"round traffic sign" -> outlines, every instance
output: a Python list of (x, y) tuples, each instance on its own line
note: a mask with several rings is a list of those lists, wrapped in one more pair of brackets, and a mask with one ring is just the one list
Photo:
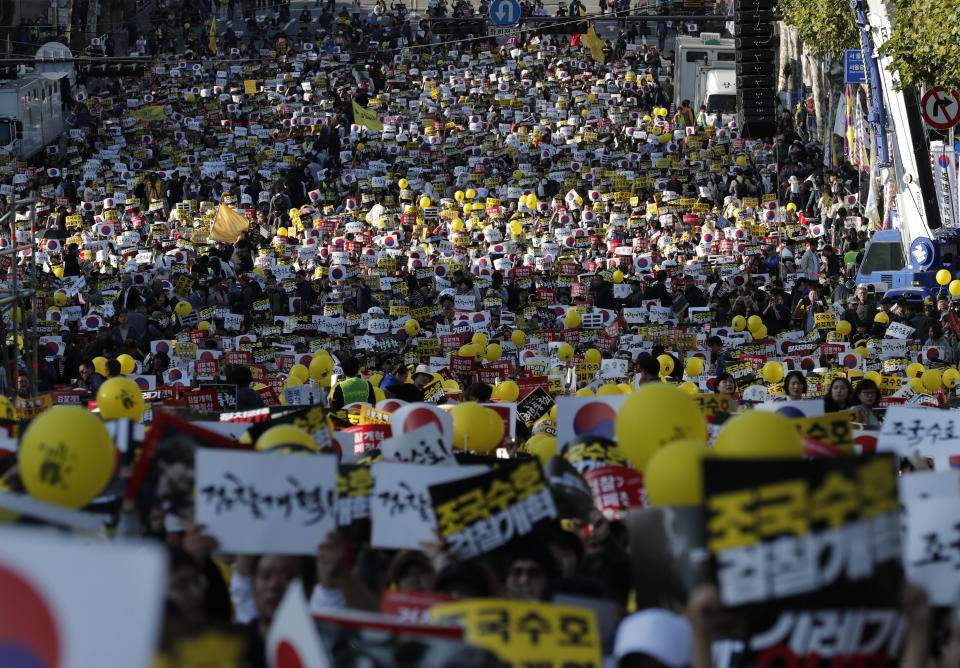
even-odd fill
[(923, 96), (921, 102), (921, 113), (927, 124), (936, 129), (943, 130), (948, 129), (960, 121), (960, 93), (955, 90), (947, 92), (939, 85), (928, 90)]

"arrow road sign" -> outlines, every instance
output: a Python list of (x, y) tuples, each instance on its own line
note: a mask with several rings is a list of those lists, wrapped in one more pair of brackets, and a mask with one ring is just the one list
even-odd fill
[(502, 26), (511, 25), (517, 23), (521, 14), (518, 0), (494, 0), (490, 6), (489, 15), (491, 20), (494, 24)]
[(955, 90), (948, 93), (939, 85), (928, 90), (923, 96), (921, 102), (921, 113), (927, 124), (936, 129), (943, 130), (948, 129), (960, 121), (960, 93)]

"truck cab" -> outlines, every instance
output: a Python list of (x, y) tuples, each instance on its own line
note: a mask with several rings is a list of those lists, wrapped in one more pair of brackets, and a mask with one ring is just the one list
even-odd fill
[(893, 299), (902, 298), (921, 302), (927, 297), (934, 297), (944, 287), (936, 282), (936, 273), (943, 268), (949, 270), (953, 279), (960, 278), (960, 266), (958, 262), (958, 250), (960, 246), (960, 228), (942, 228), (934, 237), (918, 236), (907, 247), (898, 228), (877, 231), (868, 243), (856, 277), (856, 284), (873, 285), (876, 291)]
[[(734, 68), (719, 69), (715, 68), (704, 70), (698, 75), (696, 104), (704, 104), (707, 109), (706, 121), (707, 125), (712, 125), (718, 113), (727, 119), (736, 113), (736, 73)], [(699, 106), (695, 106), (695, 112), (699, 111)]]

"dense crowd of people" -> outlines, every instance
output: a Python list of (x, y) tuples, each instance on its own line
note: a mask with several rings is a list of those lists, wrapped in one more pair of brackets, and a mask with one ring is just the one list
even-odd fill
[[(199, 2), (190, 28), (146, 36), (137, 43), (154, 62), (142, 77), (80, 78), (73, 127), (62, 146), (7, 168), (4, 194), (17, 228), (2, 244), (38, 242), (3, 268), (25, 282), (37, 264), (36, 294), (6, 316), (24, 338), (7, 340), (2, 379), (21, 454), (0, 459), (4, 488), (58, 504), (25, 458), (45, 420), (57, 419), (67, 440), (71, 403), (147, 425), (95, 491), (68, 504), (103, 517), (108, 535), (163, 544), (168, 560), (161, 654), (167, 665), (189, 665), (190, 640), (214, 629), (241, 643), (224, 665), (279, 665), (269, 649), (271, 624), (291, 581), (301, 579), (311, 611), (382, 610), (388, 592), (435, 594), (442, 600), (589, 601), (602, 634), (602, 656), (617, 666), (800, 665), (821, 665), (793, 641), (794, 664), (750, 652), (763, 626), (737, 627), (723, 583), (678, 573), (675, 541), (696, 545), (696, 535), (649, 510), (706, 507), (700, 465), (704, 456), (786, 457), (793, 463), (883, 458), (886, 411), (953, 407), (960, 345), (960, 283), (946, 275), (941, 292), (922, 301), (887, 296), (855, 279), (872, 233), (884, 223), (854, 166), (831, 162), (790, 109), (780, 108), (778, 137), (745, 137), (732, 117), (708, 117), (698, 100), (673, 100), (671, 60), (628, 25), (597, 54), (579, 38), (533, 34), (440, 43), (403, 12), (319, 7), (298, 36), (252, 17), (242, 31), (211, 29)], [(255, 449), (262, 458), (339, 456), (339, 504), (357, 469), (425, 453), (405, 441), (393, 457), (377, 445), (416, 430), (397, 417), (422, 404), (437, 412), (443, 451), (431, 461), (475, 466), (518, 474), (525, 462), (537, 462), (556, 502), (548, 526), (472, 557), (457, 553), (436, 499), (438, 540), (391, 550), (367, 517), (315, 538), (316, 553), (226, 554), (196, 517), (195, 451), (218, 448)], [(885, 651), (822, 653), (839, 665), (851, 655), (875, 657), (876, 665), (957, 665), (957, 620), (898, 574), (886, 582), (904, 592), (901, 634)], [(642, 472), (645, 493), (610, 501), (590, 471), (615, 467), (622, 481)], [(943, 462), (923, 448), (890, 458), (899, 474), (934, 476)], [(412, 662), (363, 663), (339, 645), (327, 648), (339, 665), (442, 665)], [(840, 609), (877, 608), (865, 594), (833, 603)], [(519, 665), (509, 649), (476, 665)], [(149, 430), (165, 414), (187, 418), (199, 432), (174, 422)], [(723, 642), (741, 647), (721, 661)], [(783, 611), (771, 597), (768, 622)], [(603, 420), (580, 411), (599, 404)], [(34, 355), (28, 334), (41, 337)]]

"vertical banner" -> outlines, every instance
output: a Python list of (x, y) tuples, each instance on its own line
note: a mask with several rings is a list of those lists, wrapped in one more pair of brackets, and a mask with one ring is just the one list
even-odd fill
[(945, 227), (954, 227), (960, 224), (960, 208), (958, 186), (956, 152), (954, 146), (948, 146), (940, 141), (932, 141), (930, 147), (935, 189), (943, 223)]

